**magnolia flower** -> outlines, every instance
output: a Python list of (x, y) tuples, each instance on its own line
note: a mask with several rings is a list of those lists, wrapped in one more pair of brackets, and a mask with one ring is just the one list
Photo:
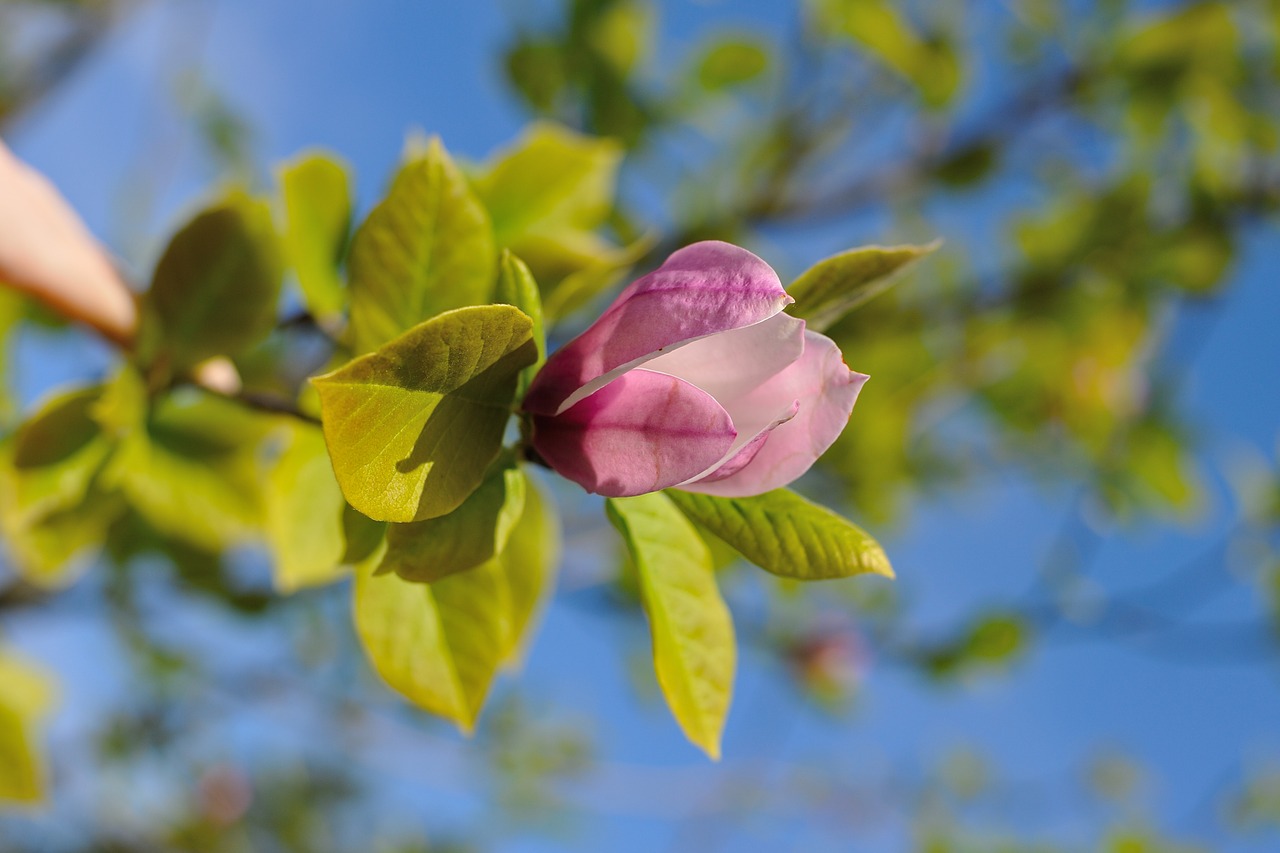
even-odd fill
[(786, 485), (804, 473), (841, 433), (867, 376), (848, 369), (835, 343), (781, 311), (791, 301), (774, 271), (756, 255), (728, 243), (708, 241), (674, 252), (660, 268), (632, 283), (592, 326), (551, 356), (530, 387), (523, 406), (532, 415), (532, 445), (548, 466), (592, 492), (613, 497), (636, 495), (672, 487), (726, 497), (753, 496)]

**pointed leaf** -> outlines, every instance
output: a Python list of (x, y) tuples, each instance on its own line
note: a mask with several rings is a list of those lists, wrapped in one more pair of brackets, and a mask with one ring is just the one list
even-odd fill
[(438, 140), (433, 137), (423, 151), (403, 166), (386, 197), (370, 214), (353, 239), (349, 264), (351, 283), (351, 326), (356, 353), (371, 351), (427, 319), (448, 310), (487, 303), (492, 290), (496, 250), (488, 214)]
[(146, 302), (149, 327), (144, 333), (144, 348), (150, 356), (168, 361), (177, 370), (218, 355), (235, 355), (262, 339), (273, 327), (284, 268), (268, 205), (238, 192), (195, 217), (172, 240), (158, 264)]
[(508, 644), (511, 630), (506, 579), (499, 565), (493, 561), (432, 584), (411, 583), (394, 574), (375, 575), (367, 571), (357, 571), (354, 594), (355, 622), (358, 634), (372, 666), (391, 687), (424, 709), (453, 721), (465, 732), (471, 732)]
[(102, 475), (105, 485), (120, 489), (129, 505), (162, 535), (216, 554), (251, 537), (261, 520), (261, 484), (256, 453), (271, 420), (222, 398), (198, 392), (172, 395), (158, 403), (143, 428), (126, 434)]
[(278, 173), (285, 213), (284, 246), (287, 259), (294, 271), (308, 308), (317, 318), (326, 319), (340, 314), (345, 308), (345, 289), (338, 270), (346, 245), (351, 216), (350, 181), (345, 163), (331, 155), (315, 152), (286, 163)]
[(379, 574), (394, 572), (407, 581), (432, 582), (475, 567), (494, 558), (506, 545), (513, 528), (523, 512), (525, 497), (525, 478), (512, 461), (504, 466), (496, 466), (480, 486), (456, 509), (446, 515), (408, 524), (395, 524), (388, 528), (386, 553), (378, 569)]
[(510, 416), (518, 373), (537, 359), (530, 318), (511, 305), (490, 305), (456, 309), (421, 324), (376, 351), (312, 381), (320, 396), (324, 433), (337, 478), (345, 497), (357, 510), (373, 519), (403, 523), (441, 516), (456, 509), (482, 482), (486, 469), (498, 454), (505, 426)]
[(514, 528), (499, 558), (509, 588), (511, 629), (503, 658), (509, 663), (523, 657), (533, 623), (554, 588), (561, 548), (559, 523), (552, 500), (526, 471), (524, 511)]
[(551, 228), (593, 229), (601, 225), (612, 208), (617, 172), (623, 153), (621, 146), (613, 140), (587, 137), (551, 123), (536, 123), (512, 148), (502, 152), (474, 182), (477, 193), (491, 213), (498, 245), (519, 252), (519, 242), (526, 234)]
[(609, 518), (622, 535), (637, 571), (642, 601), (649, 619), (658, 681), (671, 709), (688, 738), (714, 760), (719, 758), (721, 736), (731, 700), (736, 652), (731, 616), (719, 593), (708, 550), (695, 529), (663, 493), (649, 494), (606, 501)]
[(266, 537), (274, 558), (274, 579), (277, 590), (287, 593), (306, 587), (327, 584), (343, 576), (346, 570), (343, 559), (347, 544), (341, 521), (347, 506), (333, 473), (321, 430), (305, 423), (291, 423), (281, 428), (281, 437), (287, 444), (271, 466), (265, 479), (264, 501)]
[(776, 575), (801, 580), (816, 580), (840, 578), (863, 573), (874, 573), (893, 578), (893, 571), (883, 550), (873, 538), (860, 528), (831, 511), (807, 500), (787, 489), (778, 489), (758, 496), (742, 498), (724, 498), (672, 489), (666, 493), (687, 516), (719, 537), (753, 563)]
[(791, 315), (807, 320), (808, 328), (821, 332), (831, 327), (845, 315), (886, 290), (896, 282), (898, 274), (918, 259), (935, 251), (941, 243), (936, 242), (922, 246), (866, 247), (843, 252), (819, 262), (792, 283), (787, 292), (797, 301), (787, 310)]
[(515, 399), (522, 399), (531, 381), (546, 359), (546, 342), (541, 301), (538, 285), (524, 262), (507, 250), (503, 250), (499, 264), (498, 280), (494, 296), (495, 301), (515, 306), (530, 318), (533, 324), (532, 333), (538, 356), (537, 361), (521, 372)]

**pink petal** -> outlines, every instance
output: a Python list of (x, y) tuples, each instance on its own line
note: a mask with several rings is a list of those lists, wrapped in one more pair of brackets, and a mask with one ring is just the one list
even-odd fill
[(665, 374), (639, 369), (630, 371), (559, 415), (534, 415), (533, 447), (554, 470), (592, 492), (611, 497), (633, 496), (667, 488), (699, 474), (724, 457), (737, 434), (727, 412), (711, 396), (683, 380)]
[[(690, 482), (712, 483), (725, 479), (735, 474), (751, 462), (763, 447), (771, 432), (779, 426), (794, 418), (799, 410), (799, 401), (794, 401), (790, 408), (779, 417), (758, 432), (740, 447), (731, 448), (727, 458), (709, 471), (682, 484), (682, 488)], [(734, 441), (736, 446), (741, 439), (741, 433), (739, 439)]]
[(787, 485), (806, 472), (837, 438), (847, 422), (859, 392), (868, 376), (848, 370), (837, 347), (831, 340), (816, 332), (805, 331), (806, 348), (802, 357), (781, 373), (727, 408), (760, 407), (767, 411), (776, 411), (784, 400), (799, 400), (799, 411), (795, 417), (766, 433), (767, 437), (752, 459), (734, 473), (717, 480), (708, 479), (684, 484), (680, 487), (689, 491), (728, 497), (752, 496)]
[(790, 301), (773, 269), (747, 250), (723, 242), (709, 241), (691, 245), (672, 254), (660, 268), (632, 283), (591, 327), (550, 357), (534, 381), (523, 407), (534, 414), (551, 415), (563, 412), (609, 383), (616, 377), (668, 351), (705, 337), (756, 324), (779, 313)]
[[(743, 397), (781, 372), (802, 356), (805, 348), (805, 321), (779, 313), (759, 323), (697, 340), (646, 362), (645, 368), (679, 377), (708, 392), (724, 405)], [(739, 413), (729, 410), (741, 434), (742, 426), (738, 420)]]

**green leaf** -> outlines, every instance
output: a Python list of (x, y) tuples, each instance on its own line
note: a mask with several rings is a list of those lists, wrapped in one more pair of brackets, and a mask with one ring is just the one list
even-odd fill
[(237, 192), (197, 216), (174, 237), (157, 266), (147, 298), (145, 316), (150, 325), (144, 332), (143, 350), (146, 357), (168, 364), (177, 371), (217, 355), (235, 355), (265, 337), (274, 326), (283, 270), (281, 255), (267, 204)]
[(121, 511), (120, 504), (93, 486), (113, 447), (91, 415), (103, 392), (100, 387), (74, 390), (52, 398), (8, 440), (0, 446), (0, 533), (14, 568), (28, 581), (43, 587), (62, 587), (76, 579), (100, 551), (105, 530)]
[(896, 282), (897, 275), (917, 260), (935, 251), (941, 243), (936, 241), (923, 246), (867, 247), (850, 250), (820, 261), (795, 280), (787, 290), (796, 301), (788, 310), (790, 314), (807, 321), (809, 328), (819, 332), (828, 329), (848, 313), (886, 290)]
[(685, 514), (726, 542), (753, 563), (776, 575), (801, 580), (817, 580), (841, 578), (864, 573), (873, 573), (893, 577), (894, 573), (882, 548), (870, 535), (849, 521), (787, 489), (778, 489), (755, 497), (727, 498), (691, 493), (673, 489), (665, 492)]
[(710, 91), (719, 91), (745, 84), (757, 79), (767, 71), (770, 59), (766, 44), (760, 40), (749, 36), (725, 37), (721, 36), (707, 45), (698, 60), (695, 73), (699, 85)]
[(471, 732), (510, 641), (509, 593), (504, 572), (495, 560), (432, 584), (411, 583), (394, 574), (357, 573), (354, 590), (354, 613), (357, 632), (372, 666), (391, 687), (422, 708), (454, 722), (465, 732)]
[(9, 507), (18, 522), (36, 519), (78, 505), (84, 498), (94, 478), (102, 467), (111, 451), (111, 444), (90, 414), (102, 393), (102, 387), (96, 386), (62, 393), (42, 404), (36, 414), (20, 426), (13, 437), (11, 449), (0, 468)]
[(489, 465), (496, 458), (511, 410), (519, 371), (537, 360), (531, 320), (514, 306), (490, 305), (464, 308), (442, 314), (414, 328), (374, 352), (312, 381), (320, 396), (324, 433), (337, 478), (348, 503), (372, 519), (404, 523), (437, 517), (453, 511), (479, 486)]
[(500, 153), (474, 182), (477, 193), (491, 213), (498, 245), (522, 254), (518, 245), (526, 235), (563, 229), (590, 230), (600, 226), (612, 209), (617, 172), (622, 156), (622, 148), (614, 141), (583, 136), (556, 124), (541, 122), (532, 125), (514, 147)]
[(449, 310), (488, 302), (493, 284), (496, 248), (489, 216), (437, 138), (432, 138), (421, 152), (403, 166), (386, 197), (370, 214), (353, 239), (349, 263), (351, 286), (351, 324), (354, 348), (359, 354), (371, 351), (425, 320)]
[(379, 574), (394, 572), (405, 580), (417, 582), (434, 582), (450, 575), (465, 571), (493, 559), (506, 545), (513, 528), (523, 512), (525, 497), (525, 478), (512, 461), (494, 467), (481, 485), (456, 509), (446, 515), (408, 524), (395, 524), (388, 528), (386, 553), (378, 569)]
[(709, 552), (696, 530), (663, 493), (653, 493), (636, 497), (606, 500), (608, 517), (623, 536), (637, 571), (642, 601), (649, 619), (657, 678), (672, 711), (687, 737), (715, 760), (719, 759), (721, 736), (731, 700), (736, 652), (731, 616), (718, 591)]
[(308, 308), (317, 319), (330, 319), (342, 313), (345, 307), (345, 288), (338, 271), (347, 242), (352, 210), (348, 169), (341, 160), (329, 154), (314, 152), (287, 163), (278, 171), (285, 214), (284, 250), (301, 288)]
[(546, 342), (540, 293), (537, 284), (527, 266), (517, 257), (508, 250), (503, 250), (499, 265), (499, 275), (494, 297), (496, 302), (514, 305), (532, 320), (532, 336), (537, 349), (537, 361), (521, 372), (516, 395), (517, 400), (522, 399), (530, 384), (546, 359)]
[(522, 658), (532, 624), (553, 589), (561, 551), (560, 528), (553, 503), (534, 478), (526, 472), (524, 511), (515, 525), (499, 559), (509, 590), (511, 628), (503, 659), (509, 662)]
[(332, 582), (345, 574), (344, 557), (347, 545), (342, 522), (347, 506), (333, 473), (321, 430), (305, 423), (291, 423), (280, 427), (281, 438), (287, 443), (266, 475), (264, 498), (266, 537), (274, 558), (274, 577), (276, 588), (285, 593)]
[(618, 248), (593, 232), (604, 225), (612, 209), (622, 149), (615, 141), (582, 136), (552, 123), (537, 123), (512, 148), (498, 154), (473, 181), (477, 192), (492, 212), (497, 243), (520, 257), (529, 267), (541, 289), (546, 318), (559, 318), (614, 282), (631, 263), (648, 249), (648, 241), (637, 241), (632, 247)]
[(262, 518), (260, 469), (255, 455), (271, 421), (223, 398), (195, 391), (175, 394), (161, 400), (152, 411), (144, 428), (126, 434), (102, 475), (104, 481), (122, 492), (130, 506), (160, 533), (215, 554), (252, 537)]
[(855, 42), (881, 63), (909, 80), (920, 92), (924, 102), (935, 107), (944, 104), (954, 95), (960, 81), (960, 66), (954, 50), (945, 42), (923, 39), (896, 7), (887, 0), (812, 0), (818, 30), (822, 33), (835, 33)]
[(44, 797), (45, 779), (43, 763), (33, 737), (35, 729), (52, 710), (56, 700), (56, 693), (52, 680), (44, 671), (0, 650), (0, 800), (28, 803), (40, 802)]

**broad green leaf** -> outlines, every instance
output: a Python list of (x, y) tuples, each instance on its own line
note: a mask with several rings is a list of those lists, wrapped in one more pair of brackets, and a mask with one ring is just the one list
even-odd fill
[(495, 560), (432, 584), (411, 583), (394, 574), (375, 575), (368, 571), (357, 571), (354, 589), (354, 615), (357, 632), (373, 668), (395, 690), (423, 709), (451, 720), (465, 732), (471, 732), (510, 641), (509, 593), (504, 572)]
[(123, 493), (129, 505), (160, 533), (215, 554), (250, 537), (261, 520), (261, 485), (256, 454), (270, 421), (231, 402), (206, 393), (173, 394), (155, 406), (144, 428), (125, 435), (103, 474), (103, 480)]
[(562, 318), (579, 309), (620, 281), (629, 268), (644, 257), (654, 244), (653, 237), (643, 237), (624, 247), (616, 247), (594, 234), (585, 232), (565, 232), (554, 238), (534, 236), (524, 242), (523, 250), (530, 259), (531, 268), (551, 271), (552, 278), (539, 281), (543, 299), (544, 315), (548, 318)]
[(343, 559), (347, 545), (342, 520), (347, 506), (333, 473), (321, 430), (299, 421), (282, 427), (280, 437), (287, 443), (266, 476), (264, 497), (266, 537), (274, 558), (274, 578), (277, 589), (287, 593), (306, 587), (330, 583), (345, 574)]
[(622, 147), (612, 140), (585, 137), (551, 123), (536, 123), (514, 147), (498, 154), (472, 182), (492, 213), (498, 246), (509, 249), (528, 265), (541, 290), (546, 318), (559, 318), (616, 281), (626, 267), (647, 250), (649, 241), (638, 241), (631, 247), (619, 248), (594, 233), (605, 223), (613, 205), (618, 166), (622, 156)]
[(94, 478), (105, 462), (111, 450), (111, 444), (90, 414), (102, 394), (101, 386), (78, 389), (60, 394), (46, 401), (33, 416), (18, 428), (0, 467), (0, 475), (7, 498), (6, 503), (18, 522), (31, 520), (78, 505), (84, 498)]
[(112, 444), (91, 416), (103, 390), (97, 387), (67, 392), (48, 401), (0, 447), (0, 534), (13, 566), (27, 581), (45, 587), (63, 587), (77, 578), (100, 551), (105, 530), (120, 513), (120, 503), (93, 487), (111, 452)]
[(109, 530), (126, 510), (119, 496), (91, 488), (84, 496), (80, 503), (33, 518), (18, 521), (6, 510), (6, 497), (0, 494), (0, 532), (3, 536), (2, 544), (15, 570), (30, 584), (49, 589), (62, 588), (72, 583), (94, 564), (101, 553)]
[(493, 559), (506, 545), (513, 528), (523, 512), (525, 497), (525, 478), (514, 462), (495, 466), (481, 485), (456, 509), (445, 515), (413, 523), (391, 525), (387, 532), (387, 550), (378, 569), (379, 574), (394, 572), (405, 580), (417, 582), (434, 582), (453, 574), (466, 571)]
[(508, 250), (503, 250), (499, 264), (498, 280), (494, 297), (496, 302), (513, 305), (529, 317), (532, 323), (532, 336), (537, 349), (537, 361), (521, 372), (516, 395), (517, 400), (522, 399), (533, 378), (544, 363), (547, 353), (541, 301), (538, 286), (527, 266)]
[(386, 197), (373, 210), (354, 236), (349, 261), (352, 336), (356, 353), (368, 353), (429, 318), (449, 310), (487, 303), (492, 292), (496, 251), (490, 217), (437, 138), (432, 138), (423, 150), (402, 167)]
[(827, 509), (811, 502), (788, 489), (778, 489), (755, 497), (727, 498), (691, 493), (673, 489), (665, 492), (684, 513), (733, 547), (748, 560), (776, 575), (801, 580), (817, 580), (841, 578), (864, 573), (874, 573), (893, 578), (893, 571), (883, 550), (873, 538), (860, 528)]
[(284, 165), (278, 173), (285, 214), (284, 249), (302, 290), (308, 308), (318, 319), (329, 319), (341, 314), (345, 307), (345, 288), (338, 270), (346, 246), (352, 211), (348, 170), (341, 160), (329, 154), (314, 152), (302, 156)]
[(0, 800), (27, 803), (39, 802), (44, 796), (44, 767), (35, 741), (35, 729), (52, 710), (55, 700), (55, 689), (49, 676), (43, 671), (7, 653), (0, 652)]
[(509, 591), (511, 628), (503, 659), (509, 663), (522, 658), (532, 624), (554, 587), (561, 549), (560, 528), (553, 503), (533, 477), (526, 473), (524, 510), (499, 557), (499, 562), (506, 577)]
[(196, 216), (172, 240), (158, 264), (146, 302), (146, 318), (151, 325), (144, 332), (143, 353), (178, 370), (217, 355), (235, 355), (265, 337), (274, 326), (284, 266), (268, 205), (238, 192)]
[(385, 545), (385, 535), (389, 526), (386, 522), (374, 521), (346, 504), (342, 516), (342, 523), (345, 545), (342, 562), (354, 566), (369, 561), (376, 566), (379, 560), (373, 560), (374, 555)]
[(766, 43), (750, 36), (720, 37), (704, 47), (697, 63), (695, 73), (699, 85), (710, 91), (718, 91), (742, 85), (757, 79), (767, 71), (770, 58)]
[(404, 523), (437, 517), (453, 511), (479, 486), (490, 463), (497, 457), (512, 405), (519, 371), (537, 360), (531, 320), (517, 308), (504, 304), (456, 309), (422, 323), (379, 349), (312, 381), (319, 392), (325, 436), (339, 484), (351, 505), (371, 519)]
[(637, 571), (641, 597), (650, 622), (657, 679), (672, 711), (687, 737), (715, 760), (719, 759), (721, 736), (731, 700), (736, 657), (734, 634), (730, 614), (718, 591), (709, 551), (693, 526), (663, 493), (655, 493), (606, 501), (609, 518), (623, 536)]
[(806, 320), (810, 329), (823, 331), (831, 327), (846, 314), (883, 292), (896, 283), (897, 275), (917, 260), (933, 252), (940, 244), (936, 242), (922, 246), (865, 247), (844, 252), (820, 261), (795, 280), (787, 290), (796, 301), (787, 311), (792, 315)]
[(612, 209), (617, 172), (623, 151), (615, 141), (582, 136), (554, 123), (534, 123), (512, 148), (500, 153), (474, 181), (477, 193), (491, 213), (497, 245), (511, 249), (523, 257), (520, 244), (527, 234), (552, 232), (563, 229), (589, 230), (599, 227)]

